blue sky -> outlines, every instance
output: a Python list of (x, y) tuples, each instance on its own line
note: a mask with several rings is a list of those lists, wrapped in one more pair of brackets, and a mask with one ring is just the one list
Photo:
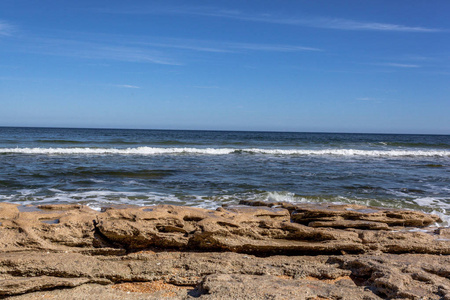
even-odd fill
[(450, 134), (450, 0), (372, 1), (297, 0), (287, 1), (170, 1), (0, 0), (0, 126), (24, 126), (236, 130), (422, 133)]

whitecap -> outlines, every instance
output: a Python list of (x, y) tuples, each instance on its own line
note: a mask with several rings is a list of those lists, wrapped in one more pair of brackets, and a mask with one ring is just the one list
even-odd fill
[(433, 157), (450, 158), (450, 151), (444, 150), (371, 150), (349, 149), (275, 149), (253, 148), (180, 148), (174, 147), (170, 148), (148, 147), (138, 147), (134, 148), (127, 148), (123, 149), (115, 148), (0, 148), (0, 154), (29, 154), (52, 155), (165, 155), (182, 154), (205, 155), (219, 155), (240, 154), (244, 153), (251, 154), (274, 155), (322, 156), (367, 157)]

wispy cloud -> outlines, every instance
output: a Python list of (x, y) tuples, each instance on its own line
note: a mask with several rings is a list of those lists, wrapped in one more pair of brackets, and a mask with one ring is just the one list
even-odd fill
[(322, 51), (324, 50), (318, 48), (308, 47), (293, 45), (268, 44), (262, 44), (240, 43), (229, 43), (225, 46), (232, 48), (242, 50), (260, 51), (277, 52), (287, 52), (310, 51)]
[(439, 58), (434, 56), (414, 55), (406, 55), (401, 58), (404, 60), (415, 61), (426, 62), (435, 61), (439, 60)]
[(120, 85), (115, 85), (116, 87), (125, 88), (135, 89), (139, 89), (141, 87), (133, 85), (122, 84)]
[(350, 20), (335, 18), (317, 18), (319, 19), (303, 20), (312, 27), (324, 28), (346, 30), (355, 30), (378, 31), (405, 32), (437, 32), (442, 31), (441, 29), (416, 26), (408, 26), (396, 24), (383, 23), (373, 22), (366, 22)]
[(195, 46), (195, 41), (183, 40), (179, 40), (177, 41), (172, 39), (171, 41), (161, 42), (137, 42), (140, 44), (144, 44), (150, 46), (161, 48), (168, 48), (185, 50), (189, 50), (202, 52), (223, 53), (230, 53), (235, 51), (223, 47), (222, 48), (213, 46), (212, 45), (208, 46), (205, 45), (203, 46), (198, 43)]
[[(189, 58), (192, 52), (203, 52), (215, 54), (235, 54), (259, 51), (264, 52), (289, 52), (322, 51), (322, 49), (297, 45), (245, 43), (209, 40), (153, 37), (111, 34), (76, 32), (54, 30), (43, 34), (39, 37), (27, 36), (23, 35), (13, 40), (9, 46), (19, 52), (46, 55), (71, 57), (81, 59), (95, 60), (98, 64), (107, 61), (113, 61), (147, 63), (166, 65), (185, 65), (185, 60)], [(61, 38), (62, 36), (71, 38)]]
[(401, 68), (419, 68), (420, 66), (421, 65), (411, 64), (395, 63), (381, 63), (376, 65), (385, 66)]
[[(442, 30), (440, 29), (415, 26), (410, 26), (395, 24), (359, 21), (337, 18), (326, 18), (322, 17), (314, 18), (303, 18), (281, 17), (267, 14), (259, 15), (252, 15), (240, 13), (241, 14), (235, 13), (231, 14), (226, 12), (221, 12), (217, 13), (209, 14), (211, 16), (236, 19), (248, 21), (293, 25), (319, 28), (343, 30), (354, 30), (377, 31), (406, 32), (437, 32)], [(205, 13), (204, 15), (209, 15)]]
[(117, 43), (101, 43), (86, 41), (51, 38), (30, 39), (27, 43), (34, 43), (35, 47), (29, 47), (25, 46), (21, 51), (48, 55), (67, 56), (78, 58), (108, 60), (132, 62), (150, 63), (168, 65), (181, 65), (161, 52), (141, 47), (131, 47), (123, 46)]
[[(186, 49), (198, 51), (217, 52), (229, 53), (243, 51), (253, 51), (276, 52), (288, 52), (311, 51), (323, 51), (322, 49), (311, 47), (307, 47), (295, 45), (269, 44), (246, 43), (226, 42), (202, 41), (200, 42), (205, 43), (209, 43), (214, 46), (208, 47), (186, 47)], [(166, 44), (165, 47), (174, 47), (178, 48), (179, 46), (175, 44), (170, 45)], [(198, 43), (199, 41), (192, 40), (191, 43)]]
[[(150, 46), (160, 48), (168, 48), (197, 51), (200, 52), (225, 53), (233, 53), (245, 51), (283, 52), (319, 51), (323, 51), (323, 49), (298, 45), (274, 44), (244, 43), (235, 42), (217, 41), (193, 39), (163, 39), (159, 38), (159, 42), (148, 38), (139, 37), (135, 40), (128, 38), (128, 42), (137, 44)], [(126, 39), (125, 36), (122, 40)]]
[(0, 19), (0, 36), (8, 36), (12, 35), (12, 33), (14, 29), (14, 27), (10, 24), (4, 21), (1, 21)]
[(192, 86), (193, 88), (204, 89), (218, 89), (221, 87), (217, 86)]
[(355, 100), (362, 103), (381, 103), (382, 101), (380, 99), (371, 97), (358, 97), (360, 98), (356, 98)]
[(63, 46), (85, 49), (86, 55), (98, 50), (105, 50), (105, 55), (113, 56), (112, 52), (121, 52), (128, 53), (127, 60), (154, 60), (158, 63), (177, 64), (176, 62), (171, 61), (166, 57), (170, 53), (166, 49), (182, 50), (200, 52), (219, 53), (236, 53), (253, 51), (270, 52), (292, 52), (315, 51), (325, 51), (319, 48), (301, 45), (283, 44), (274, 44), (246, 43), (239, 42), (177, 38), (169, 38), (141, 36), (106, 34), (85, 33), (61, 32), (55, 31), (53, 35), (73, 36), (72, 40), (62, 39), (44, 39), (42, 44), (50, 44), (54, 50), (53, 43), (57, 48)]
[(271, 13), (251, 14), (235, 10), (226, 10), (209, 7), (199, 7), (169, 8), (155, 8), (147, 9), (143, 8), (123, 10), (102, 10), (102, 12), (109, 13), (134, 14), (183, 14), (233, 19), (244, 21), (269, 23), (309, 27), (329, 29), (344, 30), (375, 31), (398, 32), (439, 32), (444, 30), (437, 28), (432, 28), (420, 26), (413, 26), (398, 24), (385, 23), (353, 20), (338, 18), (312, 17), (302, 17), (282, 16)]

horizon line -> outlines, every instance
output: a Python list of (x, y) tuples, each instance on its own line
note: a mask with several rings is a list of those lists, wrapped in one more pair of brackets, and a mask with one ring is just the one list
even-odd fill
[(195, 131), (218, 132), (244, 132), (267, 133), (296, 133), (319, 134), (356, 134), (379, 135), (431, 135), (446, 136), (450, 136), (450, 133), (412, 133), (390, 132), (360, 132), (338, 131), (293, 131), (271, 130), (243, 130), (211, 129), (185, 129), (143, 128), (129, 128), (107, 127), (75, 127), (67, 126), (69, 127), (61, 126), (10, 126), (0, 125), (0, 129), (3, 128), (30, 128), (49, 129), (75, 129), (98, 130), (136, 130), (159, 131)]

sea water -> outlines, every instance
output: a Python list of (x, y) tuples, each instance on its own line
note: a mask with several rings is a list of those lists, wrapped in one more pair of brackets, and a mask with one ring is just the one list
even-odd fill
[(450, 135), (353, 134), (327, 133), (146, 130), (32, 128), (0, 127), (0, 201), (21, 204), (82, 203), (95, 209), (116, 204), (148, 205), (171, 204), (215, 208), (225, 204), (236, 204), (242, 199), (275, 201), (355, 203), (369, 205), (411, 209), (437, 213), (448, 223), (450, 213)]

